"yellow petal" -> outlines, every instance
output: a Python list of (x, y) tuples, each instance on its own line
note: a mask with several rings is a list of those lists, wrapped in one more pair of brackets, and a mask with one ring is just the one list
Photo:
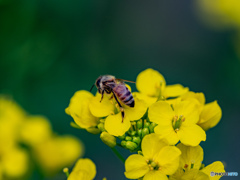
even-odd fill
[(220, 107), (217, 102), (218, 101), (214, 101), (214, 102), (209, 103), (205, 105), (200, 115), (200, 119), (198, 123), (205, 131), (217, 125), (219, 122), (222, 116), (222, 111)]
[(156, 123), (161, 126), (172, 126), (172, 120), (175, 114), (174, 113), (170, 105), (166, 102), (162, 101), (159, 101), (153, 104), (149, 107), (148, 116), (150, 120), (151, 121)]
[(180, 103), (182, 100), (179, 96), (178, 98), (170, 99), (165, 100), (165, 102), (166, 102), (173, 107), (174, 110), (176, 104)]
[(157, 101), (158, 98), (156, 97), (152, 97), (142, 93), (136, 92), (134, 92), (132, 93), (134, 98), (137, 98), (144, 101), (146, 103), (147, 107), (148, 107)]
[(81, 171), (75, 171), (71, 172), (68, 178), (66, 179), (69, 180), (93, 180), (88, 173), (89, 172), (87, 172), (83, 170)]
[(191, 168), (199, 170), (203, 160), (203, 150), (201, 146), (200, 145), (192, 147), (193, 146), (185, 146), (184, 144), (180, 143), (176, 146), (181, 150), (182, 153), (180, 159), (180, 168), (185, 169), (186, 171), (186, 169), (190, 170), (192, 165), (190, 164), (193, 164), (193, 167)]
[(217, 180), (221, 178), (221, 176), (215, 175), (216, 176), (211, 176), (211, 172), (219, 173), (223, 173), (225, 172), (223, 163), (219, 161), (215, 161), (217, 162), (214, 162), (211, 164), (203, 168), (201, 171), (202, 172), (209, 176), (210, 180)]
[(176, 172), (179, 166), (179, 161), (181, 153), (181, 152), (177, 147), (173, 146), (164, 146), (159, 153), (155, 156), (154, 160), (157, 161), (160, 167), (160, 172), (167, 175), (170, 175)]
[(163, 147), (168, 145), (168, 144), (165, 140), (161, 140), (158, 135), (157, 135), (154, 133), (147, 135), (143, 138), (142, 143), (142, 152), (145, 158), (148, 159), (152, 159)]
[(174, 145), (178, 143), (179, 139), (178, 135), (177, 134), (174, 130), (172, 126), (172, 125), (167, 126), (163, 126), (157, 125), (154, 130), (154, 132), (160, 136), (160, 138), (166, 139), (170, 145)]
[(109, 96), (106, 94), (104, 94), (104, 97), (100, 103), (101, 97), (101, 96), (98, 92), (97, 95), (91, 99), (90, 104), (89, 102), (89, 107), (92, 114), (97, 117), (104, 117), (114, 113), (115, 106), (113, 100), (109, 100)]
[(159, 171), (150, 171), (144, 176), (143, 180), (168, 180), (167, 176), (164, 174), (163, 174)]
[(198, 108), (196, 103), (189, 101), (183, 101), (181, 102), (177, 104), (176, 104), (174, 109), (175, 115), (179, 115), (177, 116), (183, 115), (185, 118), (185, 122), (192, 123), (197, 123), (199, 119), (199, 113)]
[(147, 108), (147, 106), (144, 102), (143, 100), (140, 100), (137, 98), (134, 99), (135, 103), (135, 105), (132, 109), (132, 107), (129, 107), (125, 105), (123, 106), (124, 108), (125, 116), (131, 121), (140, 119), (146, 112)]
[(177, 133), (181, 142), (185, 145), (192, 146), (198, 146), (201, 141), (205, 141), (206, 139), (206, 134), (204, 130), (199, 126), (195, 124), (192, 124), (183, 122), (179, 130)]
[(98, 118), (94, 117), (90, 111), (89, 108), (89, 104), (90, 100), (93, 96), (92, 94), (87, 91), (81, 90), (82, 91), (77, 91), (71, 99), (70, 102), (69, 106), (65, 109), (65, 112), (70, 115), (71, 115), (77, 125), (78, 125), (82, 128), (88, 128), (94, 126), (96, 126), (98, 122)]
[(165, 88), (166, 84), (164, 77), (157, 71), (150, 68), (143, 71), (137, 76), (136, 85), (137, 88), (140, 92), (150, 96), (159, 96), (160, 91), (161, 91)]
[(194, 99), (199, 100), (197, 101), (201, 104), (205, 104), (205, 97), (203, 93), (202, 92), (198, 93), (192, 92), (193, 91), (188, 91), (188, 92), (184, 94), (181, 96), (182, 100), (189, 100)]
[(92, 160), (91, 160), (87, 158), (83, 159), (79, 159), (76, 163), (74, 167), (72, 172), (83, 172), (82, 175), (85, 176), (90, 177), (88, 178), (92, 180), (93, 178), (94, 180), (94, 178), (96, 175), (96, 167)]
[(124, 119), (122, 123), (122, 118), (121, 113), (119, 113), (115, 115), (110, 115), (106, 118), (105, 123), (105, 128), (108, 132), (110, 134), (116, 136), (121, 136), (130, 128), (131, 124), (128, 118), (127, 119), (127, 115)]
[(124, 171), (125, 176), (129, 179), (136, 179), (141, 177), (145, 175), (149, 170), (149, 168), (145, 158), (143, 156), (136, 154), (132, 155), (131, 155), (126, 159), (125, 164), (125, 173)]
[(186, 87), (186, 88), (179, 84), (173, 84), (175, 85), (170, 85), (166, 86), (166, 88), (164, 90), (162, 95), (166, 98), (171, 97), (176, 97), (186, 93), (187, 91), (188, 93), (189, 88)]
[(176, 172), (172, 175), (169, 176), (169, 180), (180, 180), (184, 173), (185, 173), (181, 167), (179, 167)]
[(205, 174), (196, 169), (193, 169), (186, 171), (181, 178), (181, 180), (209, 180), (209, 177)]

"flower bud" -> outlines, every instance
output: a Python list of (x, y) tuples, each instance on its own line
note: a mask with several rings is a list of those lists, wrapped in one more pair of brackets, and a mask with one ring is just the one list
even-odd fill
[(102, 132), (100, 136), (101, 140), (107, 145), (112, 148), (116, 146), (116, 138), (112, 135), (110, 135), (110, 134), (106, 132)]
[(137, 144), (131, 141), (127, 141), (126, 144), (126, 148), (132, 151), (136, 149), (137, 148)]
[(100, 122), (102, 123), (99, 123), (97, 127), (98, 127), (98, 130), (99, 128), (102, 132), (106, 131), (104, 127), (104, 123)]
[(150, 133), (154, 133), (154, 128), (158, 125), (156, 123), (152, 122), (149, 127)]
[(149, 134), (149, 129), (148, 128), (144, 128), (142, 131), (142, 137), (143, 137), (148, 134)]
[(121, 145), (122, 147), (126, 147), (126, 142), (128, 141), (121, 141)]
[(132, 141), (132, 137), (128, 136), (126, 136), (125, 139), (127, 141)]
[(143, 124), (142, 121), (142, 119), (139, 120), (139, 122), (138, 120), (136, 125), (138, 129), (141, 129)]
[(142, 135), (142, 129), (139, 129), (137, 132), (138, 136), (141, 137)]
[(144, 124), (144, 128), (147, 128), (151, 125), (149, 124), (151, 123), (147, 122), (145, 123)]
[(98, 134), (102, 131), (101, 130), (95, 127), (91, 127), (86, 129), (89, 133), (94, 134)]
[(137, 144), (139, 144), (141, 141), (140, 137), (138, 137), (134, 136), (132, 141), (136, 143)]
[(135, 131), (131, 131), (130, 135), (132, 136), (136, 135), (137, 132)]
[(126, 136), (125, 134), (121, 136), (119, 136), (117, 137), (121, 140), (124, 140)]

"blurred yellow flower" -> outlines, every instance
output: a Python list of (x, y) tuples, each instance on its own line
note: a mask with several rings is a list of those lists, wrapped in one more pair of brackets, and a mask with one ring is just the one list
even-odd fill
[(0, 154), (4, 151), (8, 151), (8, 149), (14, 147), (18, 138), (18, 132), (19, 128), (23, 122), (25, 118), (25, 111), (17, 104), (11, 99), (8, 98), (2, 95), (0, 97), (0, 146), (1, 146), (0, 150)]
[(161, 179), (166, 180), (168, 179), (166, 175), (170, 175), (174, 173), (178, 168), (179, 164), (179, 159), (181, 152), (179, 149), (174, 146), (169, 146), (167, 142), (161, 139), (155, 134), (149, 134), (151, 135), (147, 135), (143, 138), (141, 148), (142, 146), (142, 153), (143, 155), (138, 154), (130, 155), (125, 162), (125, 176), (130, 179), (135, 179), (140, 178), (144, 176), (143, 180)]
[(26, 151), (23, 149), (16, 147), (15, 148), (7, 149), (9, 150), (2, 155), (0, 154), (1, 159), (0, 162), (2, 170), (2, 173), (6, 176), (10, 178), (19, 178), (23, 176), (28, 172), (29, 168), (29, 159), (27, 151)]
[(96, 174), (96, 167), (92, 160), (91, 160), (87, 158), (83, 159), (83, 158), (77, 161), (74, 167), (67, 180), (93, 180), (95, 178)]
[(185, 145), (181, 143), (176, 146), (181, 150), (182, 153), (180, 157), (180, 161), (179, 168), (176, 172), (176, 173), (172, 175), (169, 179), (172, 180), (183, 180), (194, 179), (203, 180), (207, 179), (212, 180), (216, 180), (220, 179), (221, 176), (211, 176), (210, 173), (213, 172), (219, 173), (221, 172), (225, 172), (223, 164), (219, 161), (217, 161), (201, 169), (203, 158), (203, 150), (200, 145), (193, 147), (189, 146), (185, 146)]
[(197, 6), (200, 11), (199, 15), (200, 15), (207, 24), (213, 27), (219, 27), (217, 28), (226, 27), (234, 27), (238, 29), (240, 28), (240, 1), (238, 0), (210, 0), (212, 1), (204, 0), (197, 0)]
[(148, 114), (150, 121), (154, 122), (158, 124), (154, 129), (155, 133), (159, 134), (161, 138), (166, 138), (170, 144), (174, 145), (180, 140), (183, 144), (192, 146), (196, 146), (202, 141), (206, 141), (206, 136), (205, 132), (201, 127), (196, 124), (199, 119), (199, 112), (197, 106), (194, 102), (186, 101), (182, 101), (176, 104), (173, 109), (167, 102), (162, 101), (158, 101), (149, 107)]
[(46, 174), (53, 174), (59, 171), (65, 167), (65, 166), (69, 166), (73, 164), (74, 161), (78, 158), (83, 155), (84, 148), (81, 142), (76, 138), (72, 136), (66, 135), (65, 136), (61, 136), (53, 137), (41, 143), (37, 144), (34, 148), (34, 153), (35, 157), (40, 164), (42, 169), (43, 169)]
[(44, 117), (42, 116), (28, 116), (23, 124), (19, 130), (19, 137), (21, 141), (30, 146), (34, 146), (37, 144), (47, 140), (52, 136), (52, 131), (50, 122)]
[(80, 126), (82, 128), (87, 128), (95, 126), (98, 124), (98, 118), (94, 116), (93, 115), (90, 110), (89, 107), (90, 100), (94, 97), (93, 96), (90, 92), (83, 90), (79, 91), (77, 91), (71, 99), (70, 102), (69, 106), (65, 109), (65, 112), (73, 118), (76, 124)]

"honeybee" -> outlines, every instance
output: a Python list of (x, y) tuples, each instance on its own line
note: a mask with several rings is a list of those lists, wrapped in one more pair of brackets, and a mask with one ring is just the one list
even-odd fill
[[(114, 97), (120, 108), (121, 113), (122, 117), (122, 123), (125, 115), (124, 112), (124, 108), (122, 107), (121, 102), (126, 105), (130, 107), (134, 107), (135, 103), (134, 99), (132, 94), (125, 84), (124, 81), (127, 82), (135, 83), (136, 82), (120, 79), (116, 79), (114, 76), (110, 75), (104, 75), (99, 77), (98, 77), (91, 89), (90, 92), (94, 86), (95, 84), (97, 88), (99, 93), (102, 95), (101, 98), (100, 102), (101, 102), (104, 96), (104, 93), (111, 94), (111, 93), (113, 94), (111, 98)], [(119, 101), (120, 99), (120, 102)]]

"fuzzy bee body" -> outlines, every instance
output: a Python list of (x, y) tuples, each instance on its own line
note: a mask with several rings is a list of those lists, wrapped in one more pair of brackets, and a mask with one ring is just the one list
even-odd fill
[[(132, 94), (123, 81), (131, 82), (133, 83), (135, 82), (120, 79), (116, 79), (114, 76), (110, 75), (105, 75), (98, 77), (95, 83), (99, 93), (102, 94), (101, 100), (100, 102), (102, 101), (104, 94), (105, 93), (110, 94), (112, 93), (119, 106), (122, 113), (122, 118), (124, 118), (124, 110), (120, 102), (122, 102), (124, 104), (130, 107), (134, 107), (135, 106), (135, 102), (133, 97)], [(120, 101), (119, 103), (118, 98)]]
[(120, 83), (116, 85), (113, 89), (113, 90), (120, 101), (124, 104), (130, 107), (134, 107), (135, 103), (134, 104), (134, 99), (131, 93), (124, 83)]

